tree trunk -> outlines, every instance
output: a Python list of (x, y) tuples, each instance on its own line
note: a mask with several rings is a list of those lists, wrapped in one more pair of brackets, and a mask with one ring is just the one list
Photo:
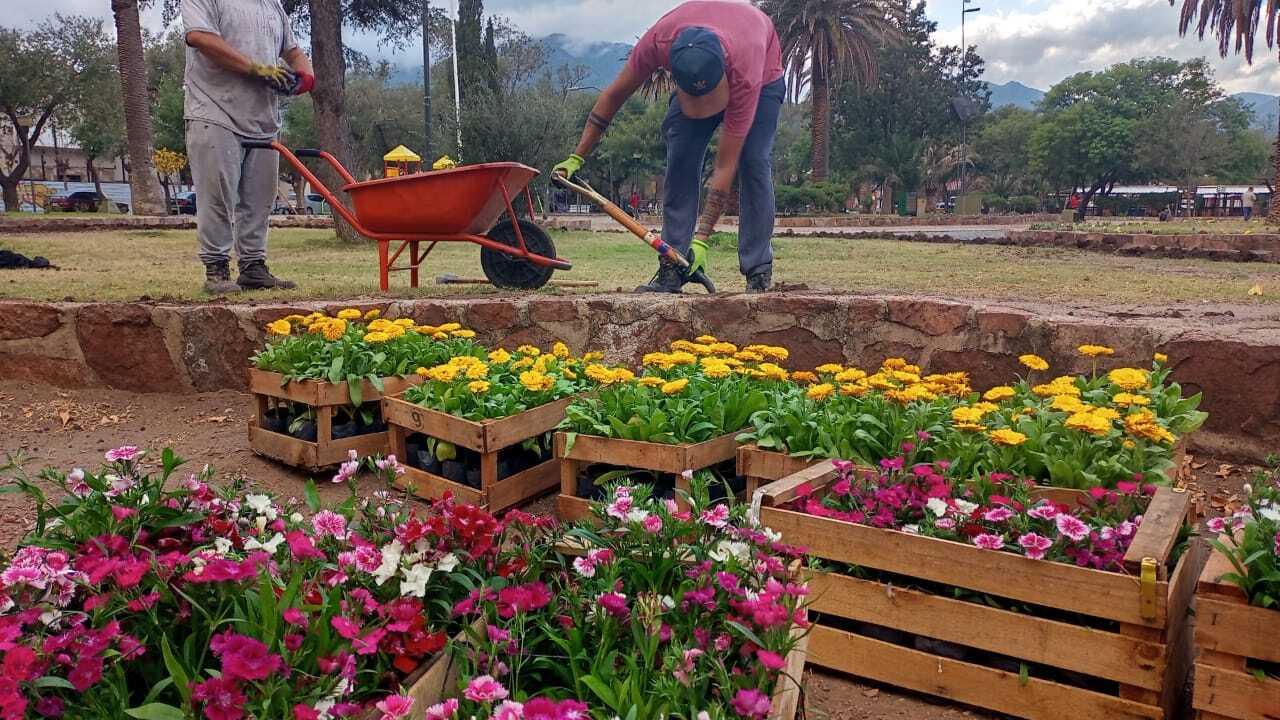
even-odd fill
[(1108, 174), (1096, 181), (1085, 193), (1081, 198), (1079, 206), (1076, 211), (1075, 218), (1075, 222), (1083, 222), (1086, 217), (1088, 205), (1091, 200), (1095, 195), (1109, 184), (1109, 179), (1110, 175)]
[(1276, 188), (1280, 186), (1280, 130), (1278, 130), (1277, 139), (1275, 143), (1273, 159), (1275, 164), (1275, 173), (1272, 183), (1272, 192), (1269, 201), (1269, 209), (1266, 223), (1270, 225), (1280, 225), (1280, 198), (1277, 197)]
[(811, 72), (811, 96), (812, 104), (811, 127), (812, 145), (811, 174), (810, 178), (812, 182), (822, 182), (827, 180), (829, 175), (829, 129), (830, 107), (830, 89), (827, 81), (826, 70), (820, 63), (814, 62)]
[(130, 170), (131, 205), (134, 215), (164, 215), (168, 213), (154, 167), (152, 156), (154, 150), (149, 91), (137, 0), (111, 0), (117, 35), (118, 65), (122, 83), (122, 95), (127, 135)]
[[(347, 168), (354, 168), (350, 137), (350, 127), (345, 111), (345, 64), (343, 52), (341, 5), (340, 0), (309, 0), (311, 27), (312, 59), (316, 80), (312, 93), (315, 127), (320, 146), (331, 153)], [(339, 190), (344, 183), (326, 163), (319, 166), (319, 177), (335, 194), (339, 200), (345, 200), (346, 194)], [(348, 242), (357, 242), (362, 239), (335, 209), (333, 214), (335, 230), (340, 238)]]
[(18, 189), (19, 179), (0, 178), (0, 189), (2, 189), (2, 193), (4, 204), (4, 208), (6, 212), (17, 212), (20, 208), (20, 203), (18, 193)]
[(93, 185), (98, 198), (98, 210), (103, 211), (110, 212), (111, 201), (105, 195), (102, 189), (100, 178), (96, 165), (96, 158), (92, 156), (87, 155), (85, 159), (86, 170)]

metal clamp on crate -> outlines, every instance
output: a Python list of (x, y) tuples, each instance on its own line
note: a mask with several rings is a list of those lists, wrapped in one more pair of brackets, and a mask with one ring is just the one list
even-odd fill
[(1142, 560), (1140, 576), (1140, 614), (1144, 619), (1153, 620), (1157, 617), (1156, 587), (1157, 573), (1157, 560), (1152, 557), (1144, 557)]

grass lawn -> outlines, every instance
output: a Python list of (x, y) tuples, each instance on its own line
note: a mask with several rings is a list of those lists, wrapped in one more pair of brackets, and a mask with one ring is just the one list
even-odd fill
[(1105, 219), (1091, 218), (1084, 223), (1042, 223), (1031, 225), (1032, 229), (1110, 233), (1144, 233), (1166, 235), (1205, 234), (1251, 234), (1280, 232), (1280, 227), (1267, 225), (1260, 217), (1247, 222), (1240, 218), (1201, 218), (1173, 219), (1163, 223), (1149, 218), (1125, 219)]
[[(1131, 303), (1154, 304), (1201, 301), (1258, 304), (1280, 303), (1280, 266), (1270, 264), (1134, 258), (1063, 249), (932, 244), (893, 240), (858, 240), (797, 237), (776, 239), (775, 281), (806, 284), (816, 290), (914, 293), (1085, 304)], [(29, 255), (45, 255), (59, 270), (0, 270), (0, 297), (76, 301), (152, 299), (202, 300), (203, 271), (196, 258), (194, 230), (150, 231), (130, 231), (0, 236), (0, 246)], [(345, 245), (326, 229), (272, 229), (270, 265), (276, 274), (299, 282), (300, 289), (241, 296), (256, 299), (296, 299), (377, 294), (375, 245)], [(547, 287), (543, 292), (579, 292), (629, 290), (649, 279), (656, 263), (654, 253), (632, 236), (616, 233), (555, 233), (558, 252), (575, 263), (574, 271), (556, 273), (556, 278), (599, 281), (599, 288), (573, 289)], [(406, 272), (392, 275), (392, 296), (492, 293), (491, 286), (439, 286), (433, 282), (441, 272), (481, 278), (477, 246), (448, 242), (437, 247), (423, 271), (421, 288), (410, 290)], [(744, 286), (733, 247), (714, 247), (710, 256), (711, 275), (722, 291), (741, 291)], [(1252, 298), (1247, 292), (1260, 283), (1265, 294)]]

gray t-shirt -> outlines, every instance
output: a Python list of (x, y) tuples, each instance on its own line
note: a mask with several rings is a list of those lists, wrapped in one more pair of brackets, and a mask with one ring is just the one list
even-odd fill
[[(209, 122), (224, 127), (244, 137), (262, 139), (274, 137), (281, 125), (280, 95), (260, 81), (229, 71), (188, 45), (186, 49), (184, 119)], [(181, 11), (185, 32), (200, 31), (216, 34), (255, 63), (278, 64), (283, 54), (297, 46), (288, 18), (279, 0), (182, 0)]]

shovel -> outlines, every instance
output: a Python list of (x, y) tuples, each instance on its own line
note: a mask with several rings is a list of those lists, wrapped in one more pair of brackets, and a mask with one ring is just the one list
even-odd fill
[(604, 212), (659, 253), (663, 257), (684, 269), (686, 274), (686, 282), (695, 282), (702, 285), (711, 295), (716, 292), (715, 286), (702, 269), (688, 275), (689, 262), (656, 234), (643, 226), (619, 207), (610, 201), (584, 181), (573, 182), (559, 173), (552, 173), (552, 181), (581, 195), (600, 207)]

